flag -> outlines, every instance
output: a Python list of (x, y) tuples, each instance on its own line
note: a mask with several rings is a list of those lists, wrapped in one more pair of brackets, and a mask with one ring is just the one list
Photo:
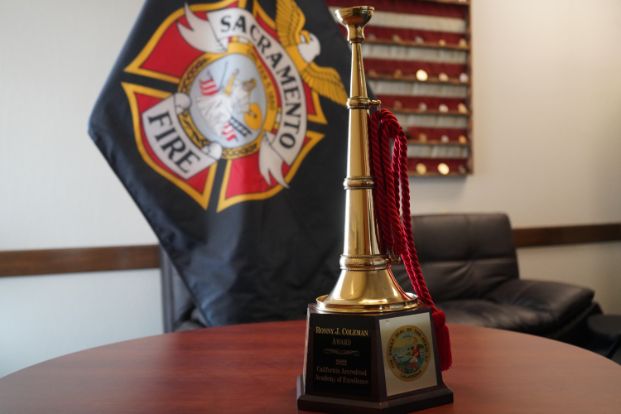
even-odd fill
[(325, 3), (311, 0), (238, 0), (200, 1), (148, 0), (145, 5), (95, 105), (88, 125), (90, 135), (146, 218), (186, 284), (209, 325), (304, 317), (307, 304), (332, 289), (339, 273), (338, 262), (342, 250), (344, 199), (342, 181), (346, 173), (347, 117), (345, 85), (349, 79), (350, 51)]

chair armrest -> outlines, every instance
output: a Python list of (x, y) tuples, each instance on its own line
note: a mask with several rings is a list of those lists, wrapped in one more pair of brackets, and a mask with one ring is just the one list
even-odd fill
[(514, 279), (505, 282), (488, 293), (484, 298), (494, 302), (522, 306), (528, 308), (549, 312), (553, 318), (559, 321), (565, 321), (591, 304), (594, 294), (593, 290), (586, 288), (564, 283), (549, 281)]

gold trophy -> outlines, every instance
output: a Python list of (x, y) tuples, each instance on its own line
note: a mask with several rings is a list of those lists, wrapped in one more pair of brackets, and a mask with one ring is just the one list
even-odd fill
[(369, 151), (368, 120), (369, 109), (381, 102), (368, 98), (361, 48), (364, 37), (364, 27), (373, 15), (374, 7), (362, 6), (338, 9), (336, 13), (338, 19), (347, 29), (347, 36), (352, 48), (350, 96), (347, 103), (350, 113), (349, 119), (347, 176), (344, 182), (346, 201), (344, 251), (340, 261), (341, 274), (331, 294), (320, 296), (308, 309), (306, 348), (303, 375), (298, 378), (298, 408), (303, 410), (351, 413), (378, 413), (407, 412), (452, 402), (454, 393), (443, 384), (430, 310), (421, 304), (415, 294), (404, 292), (393, 276), (390, 259), (380, 249), (373, 202), (374, 179), (371, 175)]

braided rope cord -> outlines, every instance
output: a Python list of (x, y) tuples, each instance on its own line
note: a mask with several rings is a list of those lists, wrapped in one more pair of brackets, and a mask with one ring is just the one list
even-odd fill
[[(399, 256), (403, 262), (412, 286), (422, 303), (430, 307), (439, 349), (441, 370), (447, 370), (452, 364), (449, 334), (444, 313), (436, 307), (424, 279), (412, 231), (407, 154), (407, 137), (400, 126), (396, 117), (388, 110), (382, 109), (373, 113), (369, 118), (369, 133), (371, 157), (371, 168), (375, 183), (373, 194), (379, 230), (379, 241), (381, 249), (390, 256), (393, 262)], [(391, 138), (393, 147), (390, 152)]]

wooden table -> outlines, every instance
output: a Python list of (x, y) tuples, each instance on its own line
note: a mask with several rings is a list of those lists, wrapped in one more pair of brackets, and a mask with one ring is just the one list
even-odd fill
[[(109, 345), (64, 356), (25, 369), (0, 379), (0, 414), (50, 413), (111, 414), (142, 413), (149, 414), (234, 413), (271, 414), (296, 412), (295, 380), (302, 368), (305, 325), (303, 321), (230, 326), (156, 336)], [(621, 413), (621, 366), (590, 352), (559, 342), (513, 332), (457, 325), (450, 325), (455, 366), (444, 375), (446, 384), (454, 391), (455, 404), (424, 410), (426, 414), (439, 413)]]

